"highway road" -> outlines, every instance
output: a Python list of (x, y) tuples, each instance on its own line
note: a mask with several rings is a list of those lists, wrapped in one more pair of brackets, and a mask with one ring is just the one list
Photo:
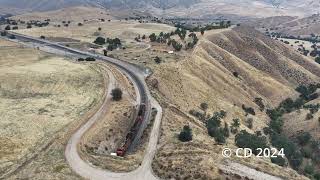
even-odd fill
[[(70, 139), (66, 148), (65, 155), (68, 162), (71, 167), (76, 173), (85, 178), (89, 179), (106, 180), (104, 179), (142, 180), (146, 179), (147, 180), (158, 179), (153, 173), (151, 165), (156, 152), (162, 116), (162, 109), (158, 102), (151, 96), (144, 79), (148, 76), (145, 71), (130, 63), (101, 55), (74, 49), (61, 45), (57, 43), (20, 34), (9, 32), (9, 34), (15, 35), (16, 39), (9, 39), (9, 40), (23, 44), (29, 47), (37, 48), (42, 51), (62, 56), (66, 56), (74, 58), (85, 57), (94, 57), (99, 61), (114, 65), (130, 79), (135, 87), (137, 93), (137, 97), (138, 104), (142, 103), (146, 105), (146, 111), (144, 116), (145, 118), (130, 148), (128, 149), (132, 150), (138, 145), (144, 131), (150, 121), (151, 113), (152, 108), (156, 109), (157, 113), (150, 136), (149, 141), (142, 164), (138, 169), (128, 173), (115, 173), (106, 171), (94, 166), (80, 158), (77, 147), (83, 134), (100, 118), (97, 117), (100, 111), (104, 110), (107, 106), (104, 106), (85, 124), (76, 131)], [(108, 77), (112, 77), (110, 73)]]

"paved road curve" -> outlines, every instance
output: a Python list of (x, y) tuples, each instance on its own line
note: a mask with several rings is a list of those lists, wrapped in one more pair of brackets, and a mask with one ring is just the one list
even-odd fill
[[(138, 102), (146, 104), (147, 109), (144, 122), (141, 127), (136, 138), (133, 143), (133, 147), (138, 144), (144, 130), (150, 121), (151, 109), (156, 108), (157, 112), (149, 141), (142, 164), (138, 169), (128, 173), (115, 173), (106, 171), (93, 166), (89, 163), (82, 160), (78, 153), (77, 147), (83, 134), (99, 119), (99, 114), (107, 108), (107, 103), (105, 102), (99, 111), (70, 138), (65, 152), (66, 158), (69, 164), (74, 171), (81, 176), (88, 179), (99, 180), (113, 179), (134, 180), (147, 180), (158, 179), (152, 172), (151, 164), (156, 152), (162, 115), (162, 108), (156, 100), (152, 98), (144, 80), (146, 75), (142, 70), (129, 63), (100, 55), (82, 51), (66, 47), (59, 44), (40, 39), (35, 38), (11, 32), (9, 34), (14, 34), (17, 38), (11, 41), (22, 43), (25, 45), (38, 48), (43, 51), (59, 55), (74, 57), (76, 58), (89, 56), (94, 57), (107, 63), (115, 65), (119, 70), (125, 73), (127, 77), (131, 80), (135, 87), (138, 95)], [(112, 88), (112, 75), (109, 74), (111, 84), (109, 84)], [(108, 101), (107, 97), (105, 101)], [(111, 88), (108, 89), (109, 92)]]

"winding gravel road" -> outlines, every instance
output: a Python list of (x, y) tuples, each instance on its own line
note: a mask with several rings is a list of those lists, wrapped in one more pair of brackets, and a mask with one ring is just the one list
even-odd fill
[(151, 113), (151, 108), (156, 109), (157, 113), (151, 133), (146, 151), (141, 166), (137, 169), (131, 172), (125, 173), (116, 173), (107, 171), (94, 166), (80, 158), (78, 151), (78, 145), (80, 142), (81, 138), (88, 129), (90, 129), (93, 124), (100, 119), (99, 115), (103, 114), (102, 112), (106, 111), (108, 107), (108, 102), (110, 99), (110, 91), (114, 85), (115, 80), (112, 74), (108, 71), (109, 79), (109, 85), (107, 95), (105, 101), (102, 106), (95, 115), (90, 118), (87, 123), (86, 123), (76, 131), (68, 142), (65, 152), (65, 156), (72, 170), (84, 178), (95, 180), (110, 180), (114, 179), (129, 180), (149, 180), (158, 179), (153, 173), (151, 165), (157, 149), (157, 145), (160, 132), (160, 128), (162, 116), (162, 109), (158, 102), (151, 96), (149, 91), (145, 82), (146, 73), (132, 64), (119, 60), (70, 48), (56, 43), (24, 35), (19, 34), (12, 32), (8, 33), (15, 35), (17, 39), (9, 39), (12, 41), (17, 42), (29, 47), (36, 48), (42, 51), (58, 55), (66, 56), (74, 58), (85, 57), (89, 56), (94, 57), (100, 61), (116, 66), (121, 71), (130, 79), (135, 87), (136, 91), (138, 104), (145, 103), (147, 108), (144, 121), (133, 143), (134, 148), (139, 142), (144, 130), (150, 121)]

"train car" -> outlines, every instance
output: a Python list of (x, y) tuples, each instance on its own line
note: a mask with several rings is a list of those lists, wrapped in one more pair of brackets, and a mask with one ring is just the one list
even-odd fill
[(134, 124), (131, 128), (129, 132), (126, 137), (125, 143), (119, 148), (118, 148), (116, 152), (117, 156), (119, 156), (123, 157), (129, 148), (136, 136), (140, 128), (144, 118), (146, 108), (145, 104), (141, 104), (139, 107), (139, 111), (136, 119), (135, 120)]

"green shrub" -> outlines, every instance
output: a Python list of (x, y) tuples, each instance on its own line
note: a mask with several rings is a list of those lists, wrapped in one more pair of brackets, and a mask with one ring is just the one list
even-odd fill
[(302, 152), (303, 157), (307, 158), (311, 158), (312, 156), (312, 150), (309, 148), (305, 147), (301, 149), (301, 154)]
[(154, 60), (157, 64), (160, 64), (162, 61), (160, 57), (156, 56)]
[(304, 173), (310, 175), (312, 175), (314, 172), (314, 166), (309, 164), (305, 166), (304, 169)]
[(258, 148), (262, 148), (263, 149), (268, 148), (267, 141), (266, 137), (262, 136), (259, 136), (252, 134), (249, 133), (244, 130), (243, 130), (238, 134), (236, 135), (235, 140), (237, 146), (241, 148), (249, 148), (252, 150), (253, 154), (257, 155), (259, 151), (257, 151)]
[(256, 115), (256, 114), (253, 108), (251, 107), (246, 107), (243, 103), (242, 108), (245, 112), (247, 114), (245, 115), (251, 114), (252, 115)]
[(149, 38), (151, 42), (155, 42), (157, 39), (157, 35), (156, 37), (155, 33), (152, 33), (149, 37)]
[(311, 136), (309, 132), (304, 132), (302, 133), (297, 136), (298, 143), (303, 146), (310, 142), (311, 138)]
[(180, 141), (185, 142), (191, 141), (193, 136), (192, 133), (192, 129), (188, 126), (184, 126), (178, 137)]
[(102, 37), (97, 37), (95, 41), (94, 42), (95, 44), (102, 45), (106, 44), (106, 39)]
[(263, 99), (261, 98), (255, 98), (254, 102), (259, 106), (259, 110), (262, 111), (264, 111), (265, 107), (264, 102), (263, 104)]
[(122, 98), (122, 94), (123, 94), (121, 89), (120, 88), (117, 88), (113, 89), (111, 93), (112, 97), (113, 100), (116, 101), (120, 101)]
[(271, 158), (271, 162), (278, 165), (283, 167), (286, 166), (286, 160), (280, 156), (278, 156), (274, 158)]

